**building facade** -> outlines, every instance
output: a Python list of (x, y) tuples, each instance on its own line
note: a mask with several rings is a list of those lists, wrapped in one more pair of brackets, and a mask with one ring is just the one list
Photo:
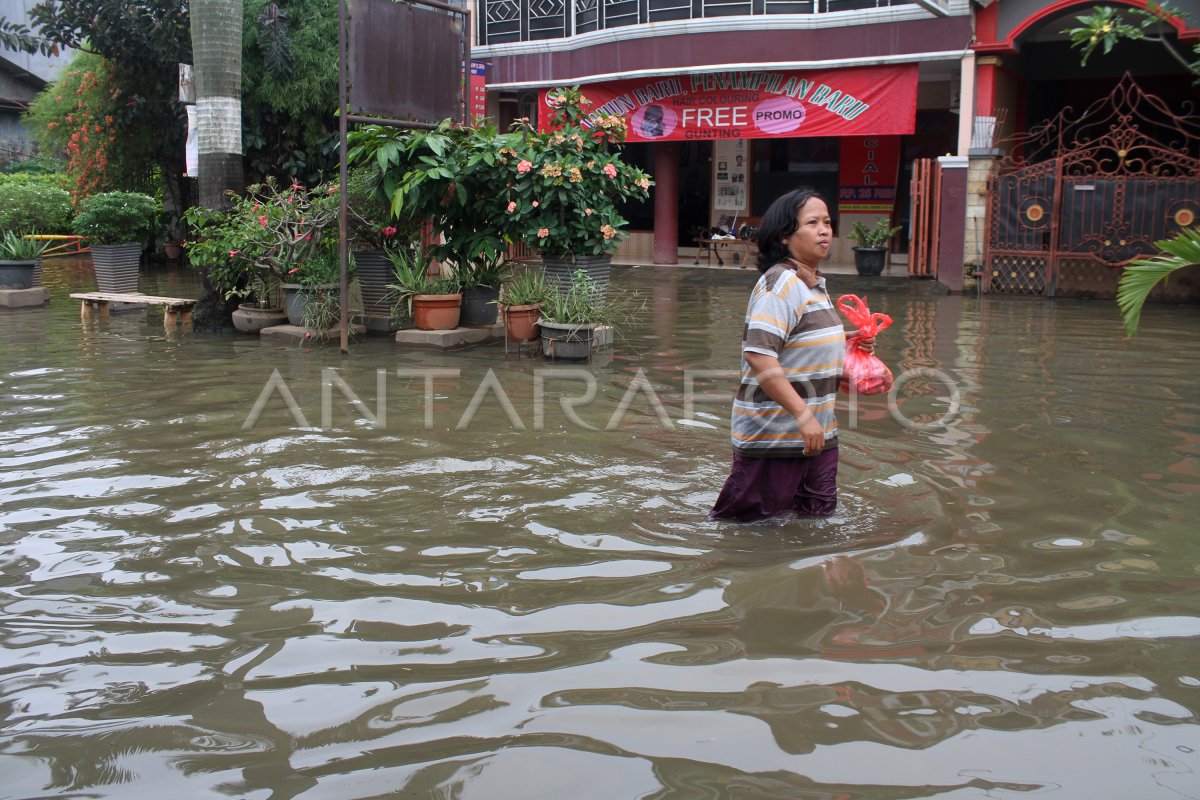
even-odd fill
[[(651, 202), (629, 212), (631, 234), (617, 254), (620, 260), (662, 263), (691, 262), (697, 232), (721, 226), (753, 225), (774, 197), (798, 185), (812, 185), (829, 197), (838, 235), (832, 259), (850, 264), (852, 243), (845, 235), (856, 220), (871, 224), (882, 216), (903, 227), (892, 243), (893, 262), (909, 262), (911, 239), (933, 236), (931, 273), (953, 290), (962, 290), (965, 268), (981, 267), (985, 258), (988, 182), (1009, 137), (1043, 123), (1070, 102), (1103, 95), (1129, 67), (1171, 103), (1183, 103), (1190, 84), (1187, 74), (1147, 42), (1130, 44), (1120, 62), (1095, 56), (1084, 68), (1063, 31), (1095, 1), (958, 0), (476, 0), (473, 57), (486, 64), (488, 111), (504, 127), (516, 117), (537, 118), (549, 87), (578, 84), (593, 102), (625, 116), (631, 127), (627, 157), (654, 174), (656, 184)], [(912, 172), (922, 161), (934, 164), (937, 179), (913, 196)], [(1199, 33), (1182, 23), (1170, 32), (1182, 50)]]

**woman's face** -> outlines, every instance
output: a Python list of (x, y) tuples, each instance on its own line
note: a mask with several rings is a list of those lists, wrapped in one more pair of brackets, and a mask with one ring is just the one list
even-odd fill
[(828, 256), (832, 238), (832, 229), (830, 216), (825, 202), (817, 198), (811, 198), (798, 210), (796, 231), (783, 239), (789, 254), (794, 260), (815, 269), (820, 262)]

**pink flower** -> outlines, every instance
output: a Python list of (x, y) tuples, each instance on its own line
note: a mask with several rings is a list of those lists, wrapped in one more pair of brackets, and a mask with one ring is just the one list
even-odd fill
[(586, 216), (591, 216), (594, 212), (595, 211), (591, 208), (585, 208), (584, 212)]
[(236, 249), (229, 251), (229, 256), (232, 257), (237, 255), (240, 251)]
[(532, 207), (536, 208), (540, 205), (539, 201), (533, 201), (532, 203)]
[(532, 169), (532, 162), (526, 160), (522, 160), (518, 163), (517, 168), (518, 174), (524, 174), (528, 172)]
[(338, 186), (334, 185), (335, 186), (330, 186), (327, 191), (327, 193), (331, 195), (337, 192), (339, 188)]
[(617, 175), (617, 169), (613, 164), (609, 163), (603, 167), (603, 172), (611, 178), (615, 178)]
[(393, 236), (397, 232), (397, 228), (394, 226), (387, 226), (381, 229), (381, 234), (386, 238)]
[(263, 228), (267, 227), (268, 222), (268, 218), (265, 216), (259, 216), (258, 219)]
[(512, 214), (515, 210), (517, 205), (514, 201), (510, 201), (507, 207), (507, 212)]
[(287, 274), (293, 274), (298, 271), (300, 270), (300, 266), (297, 266), (289, 270)]
[(294, 182), (291, 187), (294, 190), (302, 190), (304, 187), (300, 184), (298, 182)]
[(549, 236), (549, 232), (548, 228), (543, 227), (538, 230), (537, 235), (540, 238), (546, 238)]

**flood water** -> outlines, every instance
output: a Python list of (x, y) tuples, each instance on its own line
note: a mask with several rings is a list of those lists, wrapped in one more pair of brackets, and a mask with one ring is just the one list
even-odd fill
[[(1200, 354), (1196, 307), (1150, 307), (1137, 338), (1125, 340), (1112, 302), (932, 296), (923, 282), (831, 276), (833, 293), (856, 291), (896, 319), (877, 351), (906, 382), (893, 406), (878, 396), (841, 409), (841, 511), (830, 520), (783, 519), (745, 526), (706, 519), (729, 466), (728, 407), (751, 271), (614, 269), (614, 284), (640, 289), (648, 302), (611, 353), (568, 368), (493, 345), (452, 353), (401, 351), (387, 338), (358, 339), (344, 358), (335, 347), (266, 344), (253, 337), (163, 333), (160, 308), (83, 325), (68, 291), (93, 287), (87, 261), (47, 261), (48, 309), (0, 312), (0, 798), (402, 798), (629, 800), (636, 798), (1200, 798)], [(147, 293), (196, 296), (195, 275), (157, 265), (142, 275)]]

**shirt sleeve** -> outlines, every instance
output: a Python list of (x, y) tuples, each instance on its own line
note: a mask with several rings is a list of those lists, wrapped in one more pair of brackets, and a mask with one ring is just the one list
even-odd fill
[(790, 282), (781, 281), (783, 286), (776, 285), (774, 290), (757, 292), (751, 299), (748, 310), (748, 318), (743, 352), (752, 352), (778, 358), (789, 333), (795, 325), (796, 317), (794, 308), (779, 291), (787, 289)]

